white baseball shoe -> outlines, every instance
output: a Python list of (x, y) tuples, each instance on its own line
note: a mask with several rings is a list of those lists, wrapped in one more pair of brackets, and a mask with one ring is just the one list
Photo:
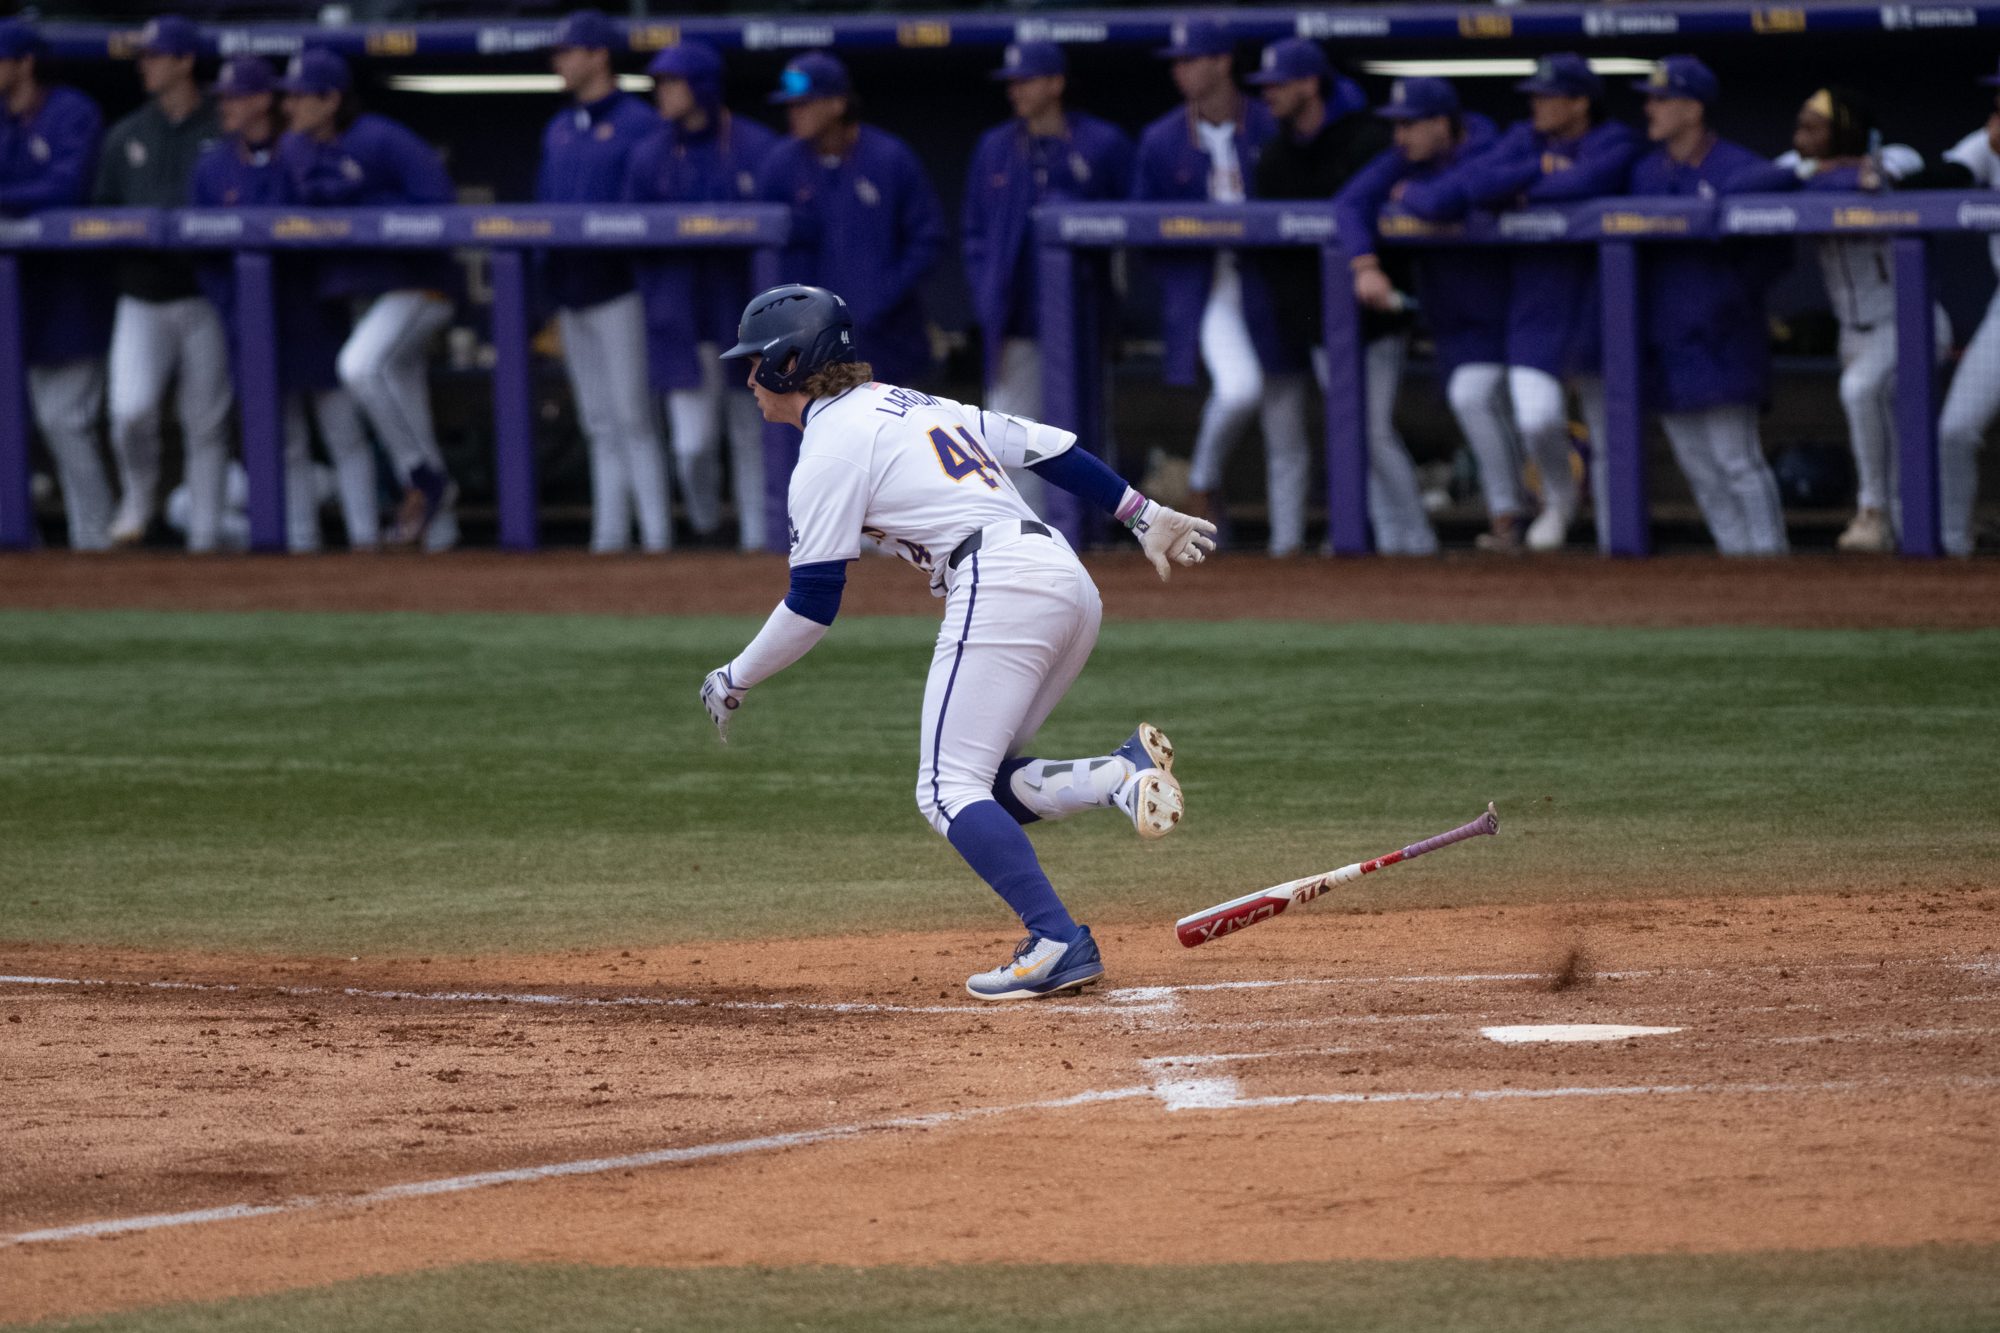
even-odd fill
[(1566, 543), (1570, 516), (1559, 502), (1550, 502), (1529, 526), (1525, 535), (1525, 545), (1531, 551), (1542, 552), (1560, 550)]
[(967, 979), (966, 990), (976, 998), (990, 1001), (1041, 998), (1067, 991), (1075, 991), (1102, 978), (1105, 971), (1097, 944), (1085, 925), (1077, 939), (1067, 944), (1030, 935), (1016, 946), (1012, 960), (989, 972), (977, 974)]
[(1171, 772), (1175, 751), (1169, 739), (1153, 725), (1142, 723), (1131, 737), (1113, 753), (1133, 765), (1134, 773), (1114, 791), (1113, 802), (1131, 818), (1139, 835), (1153, 840), (1172, 831), (1184, 815), (1184, 796), (1180, 785)]

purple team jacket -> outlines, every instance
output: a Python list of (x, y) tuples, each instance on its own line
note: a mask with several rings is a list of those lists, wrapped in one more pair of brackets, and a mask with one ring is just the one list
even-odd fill
[(938, 198), (915, 153), (901, 139), (865, 124), (851, 153), (832, 167), (824, 165), (811, 144), (788, 136), (773, 148), (760, 171), (759, 192), (764, 200), (793, 206), (793, 235), (781, 258), (781, 279), (824, 286), (844, 298), (851, 312), (859, 358), (873, 364), (878, 380), (907, 384), (925, 377), (931, 366), (930, 345), (917, 286), (937, 261), (949, 234)]
[[(1789, 238), (1651, 245), (1643, 249), (1642, 319), (1645, 385), (1649, 405), (1664, 412), (1693, 412), (1721, 405), (1761, 403), (1769, 389), (1769, 341), (1764, 294), (1790, 264), (1793, 247)], [(1732, 141), (1716, 140), (1697, 165), (1677, 163), (1661, 147), (1640, 161), (1631, 171), (1630, 195), (1713, 198), (1759, 185), (1770, 163)]]
[(1061, 137), (1035, 138), (1019, 118), (990, 130), (980, 138), (968, 170), (962, 214), (962, 256), (976, 315), (983, 331), (988, 378), (996, 376), (1005, 337), (1039, 337), (1039, 306), (1036, 255), (1030, 213), (1040, 203), (1122, 200), (1130, 195), (1134, 164), (1134, 144), (1120, 129), (1093, 116), (1067, 111)]
[[(436, 153), (412, 131), (382, 116), (365, 112), (343, 133), (325, 144), (289, 132), (280, 139), (279, 155), (294, 201), (305, 206), (354, 207), (450, 204), (456, 199), (455, 187)], [(452, 290), (455, 285), (453, 266), (443, 254), (419, 252), (333, 252), (320, 269), (320, 289), (323, 296), (363, 296), (404, 289)]]
[[(318, 297), (320, 257), (311, 254), (277, 252), (273, 257), (273, 292), (278, 343), (276, 354), (280, 390), (314, 390), (337, 387), (336, 358), (351, 329), (343, 303)], [(208, 151), (197, 161), (189, 183), (189, 204), (198, 207), (278, 207), (296, 203), (273, 144), (261, 150), (247, 150), (238, 137), (230, 137)], [(205, 296), (218, 310), (229, 336), (232, 357), (236, 356), (234, 256), (227, 252), (199, 254), (195, 273)]]
[[(733, 345), (742, 313), (752, 295), (748, 256), (740, 251), (655, 251), (636, 256), (634, 266), (646, 311), (650, 384), (659, 392), (700, 388), (701, 372), (696, 350), (699, 342)], [(757, 203), (758, 174), (780, 137), (760, 122), (722, 112), (700, 134), (688, 135), (675, 123), (662, 124), (632, 152), (622, 189), (625, 201), (648, 203)]]
[[(87, 201), (95, 174), (103, 125), (100, 111), (88, 96), (70, 87), (50, 86), (40, 107), (20, 118), (0, 110), (0, 209), (14, 218), (45, 209), (81, 206)], [(53, 365), (88, 356), (103, 356), (108, 349), (115, 295), (102, 257), (55, 254), (36, 255), (19, 265), (22, 337), (27, 365)]]
[[(1536, 132), (1530, 122), (1516, 122), (1491, 149), (1437, 180), (1429, 202), (1439, 218), (1462, 217), (1470, 207), (1504, 209), (1622, 194), (1632, 165), (1644, 144), (1630, 127), (1618, 122), (1602, 122), (1575, 139), (1558, 141)], [(1513, 248), (1506, 359), (1510, 365), (1535, 368), (1558, 377), (1571, 373), (1596, 374), (1601, 361), (1601, 314), (1595, 248), (1582, 246), (1540, 245)]]
[[(636, 147), (659, 128), (659, 118), (645, 101), (621, 90), (588, 105), (571, 105), (554, 115), (545, 129), (534, 197), (541, 203), (611, 203), (621, 200), (630, 156)], [(575, 310), (597, 305), (633, 290), (632, 264), (626, 255), (617, 251), (554, 250), (538, 257), (547, 297), (556, 307)]]
[[(1442, 369), (1447, 375), (1462, 364), (1505, 362), (1511, 262), (1504, 252), (1474, 247), (1444, 247), (1414, 251), (1412, 267), (1422, 318), (1431, 330)], [(1348, 260), (1375, 253), (1380, 215), (1396, 183), (1406, 183), (1398, 208), (1424, 222), (1451, 220), (1436, 217), (1435, 185), (1442, 177), (1492, 148), (1499, 136), (1492, 120), (1473, 112), (1463, 116), (1465, 139), (1448, 154), (1414, 164), (1393, 146), (1376, 157), (1343, 187), (1334, 200), (1341, 250)]]
[[(1213, 251), (1153, 251), (1147, 256), (1162, 288), (1166, 383), (1182, 385), (1195, 383), (1199, 357), (1199, 329), (1213, 279)], [(1141, 133), (1132, 197), (1136, 201), (1161, 200), (1207, 201), (1211, 160), (1199, 141), (1192, 110), (1184, 105), (1157, 119)], [(1268, 370), (1292, 369), (1303, 362), (1303, 350), (1281, 348), (1267, 290), (1254, 264), (1238, 263), (1243, 285), (1244, 316), (1261, 363)], [(1236, 144), (1247, 197), (1254, 197), (1257, 160), (1262, 146), (1280, 131), (1277, 123), (1260, 99), (1247, 98), (1241, 103)]]

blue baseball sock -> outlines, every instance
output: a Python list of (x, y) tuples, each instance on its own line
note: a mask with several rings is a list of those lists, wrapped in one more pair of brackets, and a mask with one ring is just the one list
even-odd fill
[(961, 809), (952, 819), (947, 839), (979, 876), (987, 882), (1020, 917), (1034, 936), (1070, 943), (1080, 932), (1041, 868), (1029, 840), (1015, 819), (995, 801), (977, 801)]

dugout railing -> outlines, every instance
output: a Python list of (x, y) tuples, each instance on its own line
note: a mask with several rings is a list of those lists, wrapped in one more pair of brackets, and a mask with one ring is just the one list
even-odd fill
[[(20, 271), (39, 255), (129, 249), (231, 252), (236, 287), (231, 349), (248, 493), (251, 550), (285, 550), (284, 449), (272, 275), (274, 255), (299, 251), (484, 249), (489, 252), (496, 497), (501, 548), (530, 551), (538, 545), (537, 481), (530, 371), (529, 251), (582, 247), (634, 251), (736, 249), (750, 252), (753, 281), (760, 287), (776, 283), (779, 251), (790, 234), (790, 209), (783, 205), (552, 205), (307, 209), (59, 209), (0, 222), (0, 550), (34, 546), (36, 531), (30, 487), (30, 426), (23, 355)], [(786, 458), (783, 441), (766, 430), (766, 450)], [(782, 478), (776, 491), (779, 532), (783, 532)]]
[[(1716, 244), (1736, 237), (1890, 236), (1897, 296), (1898, 371), (1896, 385), (1902, 556), (1927, 558), (1940, 556), (1936, 372), (1927, 235), (2000, 231), (2000, 198), (1989, 192), (1939, 191), (1881, 195), (1793, 194), (1729, 196), (1714, 200), (1644, 197), (1608, 198), (1473, 218), (1458, 224), (1431, 225), (1391, 209), (1382, 219), (1382, 242), (1398, 246), (1594, 245), (1600, 274), (1607, 432), (1602, 461), (1609, 482), (1608, 547), (1613, 555), (1642, 558), (1651, 549), (1643, 442), (1641, 250), (1652, 245)], [(1046, 205), (1036, 210), (1045, 420), (1094, 440), (1101, 439), (1103, 282), (1089, 273), (1108, 251), (1311, 246), (1320, 249), (1328, 377), (1325, 448), (1329, 543), (1337, 555), (1363, 555), (1373, 550), (1367, 517), (1366, 381), (1358, 311), (1330, 204), (1302, 201), (1235, 205), (1146, 203)], [(1097, 536), (1099, 523), (1065, 496), (1050, 516), (1079, 544)]]

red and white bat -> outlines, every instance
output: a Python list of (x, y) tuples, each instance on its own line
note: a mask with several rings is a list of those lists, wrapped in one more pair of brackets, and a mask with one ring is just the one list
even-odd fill
[(1279, 915), (1293, 905), (1307, 903), (1336, 885), (1352, 882), (1367, 874), (1474, 836), (1496, 834), (1500, 823), (1493, 805), (1490, 801), (1487, 811), (1477, 819), (1451, 831), (1371, 860), (1353, 864), (1320, 875), (1290, 882), (1235, 899), (1181, 919), (1176, 928), (1180, 943), (1190, 948)]

